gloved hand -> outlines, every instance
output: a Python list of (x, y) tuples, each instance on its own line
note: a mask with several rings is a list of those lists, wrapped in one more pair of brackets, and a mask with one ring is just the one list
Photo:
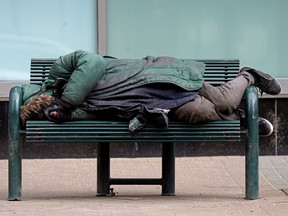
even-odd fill
[(48, 119), (49, 120), (58, 123), (68, 121), (72, 120), (71, 119), (72, 115), (71, 111), (75, 109), (75, 107), (69, 103), (66, 102), (60, 99), (57, 99), (54, 103), (47, 107), (44, 111), (45, 114)]

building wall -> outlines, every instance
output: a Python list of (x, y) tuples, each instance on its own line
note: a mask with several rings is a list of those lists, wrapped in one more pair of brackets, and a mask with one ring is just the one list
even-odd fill
[[(215, 1), (207, 0), (122, 0), (87, 0), (83, 1), (75, 0), (52, 0), (48, 1), (30, 0), (0, 0), (0, 80), (29, 80), (29, 62), (31, 57), (56, 57), (77, 49), (82, 49), (97, 53), (98, 47), (97, 43), (98, 37), (105, 31), (106, 38), (100, 41), (101, 46), (107, 45), (106, 54), (122, 58), (140, 58), (149, 55), (167, 55), (182, 58), (203, 59), (208, 58), (212, 59), (227, 58), (240, 59), (241, 65), (250, 65), (270, 73), (279, 78), (288, 78), (286, 64), (288, 44), (286, 40), (288, 36), (287, 14), (288, 1), (284, 0), (219, 0)], [(98, 8), (99, 4), (107, 6), (103, 8)], [(99, 20), (102, 28), (99, 28)]]
[(59, 56), (73, 51), (78, 49), (82, 49), (93, 52), (97, 51), (97, 1), (93, 0), (87, 0), (83, 1), (75, 0), (51, 0), (47, 1), (43, 0), (0, 0), (0, 81), (5, 80), (29, 80), (29, 64), (32, 57), (46, 58)]
[(121, 58), (136, 58), (151, 55), (157, 56), (162, 55), (174, 56), (178, 58), (199, 59), (215, 59), (228, 58), (240, 59), (240, 65), (249, 65), (270, 73), (279, 78), (288, 78), (286, 63), (288, 45), (287, 41), (288, 35), (287, 14), (288, 0), (242, 0), (240, 1), (234, 0), (147, 0), (143, 1), (139, 0), (126, 0), (122, 1), (116, 0), (107, 0), (107, 54)]

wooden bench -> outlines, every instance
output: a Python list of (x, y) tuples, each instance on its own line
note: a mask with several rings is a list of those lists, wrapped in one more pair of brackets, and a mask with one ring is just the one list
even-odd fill
[[(246, 115), (247, 121), (247, 129), (240, 127), (240, 121), (218, 121), (194, 125), (189, 125), (185, 123), (175, 122), (169, 122), (169, 128), (165, 129), (149, 125), (135, 135), (128, 132), (128, 122), (100, 121), (76, 121), (57, 124), (48, 121), (40, 120), (28, 120), (25, 128), (21, 128), (19, 116), (19, 109), (22, 104), (22, 91), (20, 86), (11, 88), (9, 102), (9, 121), (8, 125), (9, 149), (9, 200), (20, 200), (22, 195), (22, 187), (21, 148), (22, 142), (30, 143), (34, 142), (49, 143), (74, 142), (79, 143), (88, 142), (97, 144), (97, 195), (105, 196), (110, 194), (110, 186), (113, 185), (135, 184), (140, 185), (162, 185), (162, 195), (175, 195), (175, 159), (174, 144), (180, 142), (239, 142), (246, 143), (246, 171), (245, 198), (250, 199), (256, 199), (259, 195), (258, 170), (259, 137), (258, 132), (258, 92), (256, 87), (251, 86), (246, 89), (245, 96)], [(125, 142), (162, 142), (162, 178), (110, 178), (110, 142), (118, 143)], [(206, 63), (205, 80), (214, 85), (219, 85), (232, 79), (237, 76), (239, 68), (239, 60), (198, 60)], [(51, 66), (56, 59), (32, 59), (31, 64), (31, 83), (36, 84), (40, 84), (47, 78)]]

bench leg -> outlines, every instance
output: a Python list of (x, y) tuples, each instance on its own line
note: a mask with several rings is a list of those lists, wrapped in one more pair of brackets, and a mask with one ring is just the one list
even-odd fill
[(15, 200), (20, 200), (22, 195), (22, 177), (21, 146), (20, 125), (19, 112), (19, 108), (22, 101), (22, 95), (20, 87), (13, 87), (10, 92), (8, 122), (8, 154), (9, 152), (8, 173), (9, 184), (8, 193), (8, 199), (12, 201)]
[(9, 143), (9, 163), (8, 167), (9, 177), (8, 176), (9, 182), (9, 186), (8, 199), (11, 201), (17, 200), (21, 200), (22, 192), (22, 176), (21, 172), (22, 172), (21, 152), (21, 144), (19, 140), (10, 140)]
[(246, 98), (245, 96), (246, 104), (247, 131), (246, 150), (246, 156), (245, 160), (246, 166), (246, 189), (245, 198), (251, 200), (259, 198), (259, 164), (258, 166), (259, 160), (259, 140), (258, 117), (258, 90), (254, 87), (249, 87), (246, 91)]
[(165, 196), (174, 196), (175, 194), (175, 144), (172, 142), (162, 143), (162, 195)]
[(106, 196), (110, 195), (110, 143), (104, 143), (98, 143), (97, 146), (97, 196)]

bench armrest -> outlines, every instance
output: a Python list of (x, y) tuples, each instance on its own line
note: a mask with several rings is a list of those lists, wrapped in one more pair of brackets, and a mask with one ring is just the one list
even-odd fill
[(9, 127), (8, 130), (16, 130), (16, 127), (19, 131), (20, 127), (20, 108), (22, 105), (22, 90), (21, 86), (15, 86), (10, 90), (9, 99), (9, 108), (8, 117), (9, 121), (8, 123)]
[(258, 94), (258, 90), (255, 86), (251, 86), (247, 88), (245, 92), (245, 103), (246, 109), (245, 114), (246, 112), (247, 129), (247, 136), (254, 134), (258, 135)]

